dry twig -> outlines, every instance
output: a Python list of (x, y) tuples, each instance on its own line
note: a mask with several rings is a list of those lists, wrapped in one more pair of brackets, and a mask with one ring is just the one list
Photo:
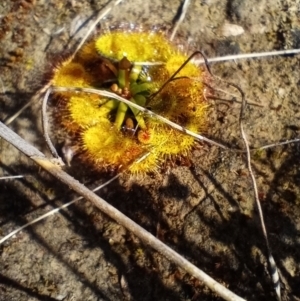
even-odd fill
[(254, 174), (252, 169), (250, 149), (246, 134), (244, 130), (243, 124), (243, 120), (246, 107), (246, 101), (244, 96), (244, 92), (237, 86), (233, 85), (238, 89), (242, 96), (242, 103), (240, 112), (239, 123), (241, 135), (245, 145), (247, 158), (247, 167), (249, 171), (252, 183), (253, 190), (254, 194), (254, 197), (259, 214), (263, 236), (264, 236), (268, 254), (269, 270), (273, 283), (274, 288), (276, 295), (278, 301), (281, 301), (281, 291), (279, 275), (278, 271), (272, 252), (271, 247), (269, 243), (268, 236), (264, 220), (263, 212), (261, 206), (259, 199), (258, 190)]
[(51, 161), (42, 153), (24, 140), (2, 123), (0, 123), (0, 136), (5, 140), (14, 146), (20, 151), (27, 156), (44, 169), (86, 199), (92, 203), (103, 212), (130, 231), (142, 240), (146, 245), (150, 246), (168, 259), (193, 276), (201, 281), (225, 300), (232, 301), (244, 301), (244, 299), (238, 296), (220, 284), (173, 250), (134, 222), (126, 216), (109, 204), (103, 199), (98, 196), (61, 169), (61, 167)]

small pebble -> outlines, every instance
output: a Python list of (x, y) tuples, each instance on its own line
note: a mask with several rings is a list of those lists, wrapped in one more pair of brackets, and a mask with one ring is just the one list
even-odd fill
[(227, 37), (233, 36), (237, 36), (243, 34), (244, 32), (244, 31), (243, 27), (240, 26), (235, 24), (225, 23), (221, 28), (221, 32), (222, 36)]

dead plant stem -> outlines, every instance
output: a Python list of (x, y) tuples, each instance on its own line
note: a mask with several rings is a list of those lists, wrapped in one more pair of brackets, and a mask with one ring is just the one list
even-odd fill
[(244, 299), (238, 296), (217, 282), (169, 247), (155, 237), (115, 208), (102, 199), (61, 169), (61, 167), (51, 161), (42, 153), (23, 139), (10, 129), (0, 122), (0, 136), (5, 140), (14, 146), (20, 151), (59, 180), (92, 203), (103, 212), (137, 236), (148, 246), (150, 246), (164, 256), (194, 277), (200, 280), (212, 290), (225, 300), (230, 301), (245, 301)]

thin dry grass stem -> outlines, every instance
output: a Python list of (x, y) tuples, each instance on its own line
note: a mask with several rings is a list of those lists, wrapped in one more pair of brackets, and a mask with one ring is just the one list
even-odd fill
[(252, 151), (255, 150), (262, 150), (275, 147), (285, 145), (294, 143), (298, 143), (300, 142), (300, 138), (294, 138), (296, 139), (286, 140), (288, 141), (279, 142), (271, 144), (266, 145), (258, 148), (252, 149)]
[(7, 125), (8, 125), (14, 121), (23, 111), (29, 107), (34, 103), (37, 101), (39, 101), (44, 93), (45, 93), (51, 84), (52, 83), (49, 83), (43, 87), (37, 92), (36, 93), (30, 100), (15, 113), (6, 119), (4, 120), (4, 124)]
[[(240, 59), (247, 59), (271, 56), (285, 55), (296, 54), (300, 53), (300, 49), (291, 49), (293, 50), (276, 51), (270, 52), (254, 53), (235, 55), (226, 56), (222, 57), (211, 58), (207, 58), (207, 63), (220, 62)], [(49, 83), (48, 85), (44, 87), (39, 91), (37, 93), (32, 99), (14, 114), (5, 120), (5, 124), (8, 125), (14, 121), (22, 112), (40, 98), (45, 92), (49, 87), (51, 84)], [(204, 64), (206, 60), (202, 59), (192, 60), (195, 64)], [(123, 0), (118, 0), (114, 6), (120, 3)], [(159, 64), (157, 65), (163, 64), (160, 62), (152, 63), (153, 64)], [(141, 64), (144, 62), (139, 62), (141, 63), (137, 63), (137, 64)]]
[(261, 206), (259, 199), (257, 186), (256, 182), (255, 177), (252, 170), (251, 157), (249, 144), (243, 126), (243, 120), (246, 107), (246, 101), (244, 93), (240, 87), (234, 83), (228, 82), (219, 77), (214, 75), (209, 68), (208, 61), (204, 55), (203, 57), (204, 61), (209, 72), (211, 76), (217, 80), (235, 88), (240, 92), (242, 100), (239, 119), (239, 126), (243, 141), (245, 145), (247, 157), (247, 167), (249, 171), (251, 178), (255, 201), (258, 209), (262, 230), (266, 245), (268, 254), (269, 269), (273, 284), (277, 299), (281, 301), (281, 291), (280, 286), (279, 275), (277, 267), (274, 259), (272, 253), (270, 245), (268, 239), (267, 231), (265, 226), (263, 214)]
[[(52, 90), (48, 89), (45, 94), (43, 99), (42, 106), (42, 122), (43, 132), (44, 138), (49, 149), (54, 158), (55, 158), (63, 162), (61, 158), (59, 156), (56, 150), (56, 149), (52, 143), (48, 132), (48, 125), (47, 106), (47, 102), (49, 98), (50, 92)], [(62, 166), (64, 165), (63, 163)]]
[(190, 3), (190, 0), (184, 0), (182, 4), (182, 5), (179, 18), (178, 19), (176, 22), (171, 34), (170, 39), (172, 42), (177, 32), (179, 27), (184, 20), (186, 14)]
[[(83, 197), (79, 197), (63, 205), (48, 212), (20, 227), (11, 232), (0, 240), (0, 244), (4, 243), (7, 240), (11, 237), (15, 235), (26, 228), (48, 217), (57, 213), (61, 210), (68, 207), (78, 201), (82, 199), (83, 199)], [(91, 191), (96, 192), (102, 189), (107, 186), (121, 176), (123, 172), (121, 172), (116, 175), (107, 181), (105, 183), (98, 186)], [(145, 159), (150, 153), (151, 152), (148, 152), (130, 165), (133, 165), (139, 163)], [(1, 177), (0, 180), (9, 178), (11, 177)], [(19, 177), (24, 177), (22, 176), (11, 176), (16, 178)]]
[(53, 37), (57, 35), (60, 35), (64, 30), (65, 32), (65, 26), (63, 26), (61, 27), (51, 34), (51, 37)]
[(242, 97), (242, 100), (239, 121), (240, 131), (245, 145), (247, 157), (247, 165), (251, 178), (254, 194), (255, 201), (259, 212), (259, 216), (268, 254), (268, 260), (270, 269), (270, 273), (273, 283), (277, 299), (281, 301), (281, 293), (280, 286), (279, 275), (275, 261), (272, 254), (270, 245), (268, 240), (267, 231), (265, 226), (263, 214), (259, 199), (257, 186), (256, 182), (255, 177), (252, 170), (250, 149), (248, 141), (245, 132), (243, 128), (243, 120), (244, 114), (246, 107), (246, 101), (244, 93), (241, 88), (237, 85), (226, 81), (219, 77), (214, 75), (211, 71), (208, 65), (208, 61), (204, 55), (203, 59), (210, 74), (213, 77), (217, 80), (235, 88), (239, 91)]
[(80, 92), (91, 93), (110, 98), (120, 101), (126, 104), (130, 107), (136, 108), (145, 114), (156, 119), (161, 121), (175, 129), (176, 129), (182, 132), (195, 138), (195, 140), (204, 141), (217, 146), (224, 149), (229, 149), (226, 146), (191, 131), (175, 123), (160, 115), (155, 113), (148, 109), (138, 105), (109, 91), (95, 89), (89, 88), (64, 87), (63, 87), (51, 87), (55, 91), (69, 91)]
[[(68, 207), (78, 201), (82, 199), (83, 199), (83, 197), (79, 197), (63, 205), (48, 212), (29, 222), (11, 232), (0, 240), (0, 244), (4, 243), (7, 240), (26, 228), (27, 228), (46, 218), (57, 213), (61, 210)], [(94, 192), (95, 192), (105, 187), (112, 182), (118, 178), (121, 174), (117, 174), (117, 175), (109, 180), (108, 181), (92, 190)]]
[[(243, 102), (239, 100), (238, 101), (239, 96), (222, 89), (213, 87), (205, 83), (206, 86), (213, 90), (213, 91), (222, 93), (226, 95), (228, 95), (234, 98), (235, 99), (229, 100), (221, 100), (228, 102), (235, 102), (240, 104)], [(254, 101), (247, 99), (247, 105), (251, 105), (261, 107), (266, 107), (263, 105), (259, 104)], [(213, 96), (206, 96), (207, 98), (216, 99), (218, 100), (219, 99)]]
[[(240, 54), (211, 58), (207, 58), (207, 62), (211, 63), (228, 61), (242, 59), (248, 59), (264, 57), (273, 56), (274, 56), (300, 54), (300, 49), (289, 49), (291, 50), (271, 51), (270, 52), (252, 53)], [(194, 63), (198, 65), (199, 64), (205, 64), (205, 60), (203, 59), (194, 59), (193, 62)]]
[(9, 117), (6, 120), (5, 118), (4, 124), (8, 125), (14, 121), (25, 109), (32, 105), (37, 98), (35, 97), (34, 97), (29, 101), (14, 114)]
[[(198, 64), (205, 64), (210, 63), (227, 61), (241, 59), (247, 59), (263, 57), (272, 56), (287, 55), (298, 54), (300, 53), (300, 49), (292, 49), (290, 50), (276, 51), (257, 53), (253, 53), (234, 55), (212, 58), (203, 59), (196, 59), (192, 60), (193, 63)], [(6, 125), (8, 125), (12, 122), (27, 108), (40, 98), (43, 93), (49, 88), (50, 84), (41, 89), (32, 99), (13, 115), (8, 118), (5, 122)], [(119, 4), (123, 0), (117, 0), (112, 6), (108, 7), (104, 13), (108, 14), (113, 7)], [(100, 21), (102, 16), (103, 19), (102, 13), (97, 19), (93, 25), (93, 30)], [(74, 56), (79, 49), (84, 43), (82, 41), (73, 55)], [(89, 32), (86, 36), (84, 41), (88, 38), (88, 36), (92, 30), (89, 30)], [(161, 62), (158, 62), (154, 64), (161, 64)]]
[(242, 96), (242, 102), (239, 119), (239, 123), (241, 135), (245, 145), (247, 158), (247, 167), (249, 171), (252, 183), (254, 194), (255, 201), (258, 209), (261, 226), (267, 249), (268, 254), (269, 270), (273, 283), (274, 289), (276, 294), (277, 300), (281, 301), (281, 292), (279, 275), (277, 267), (274, 259), (272, 253), (268, 238), (267, 230), (265, 225), (263, 213), (259, 199), (258, 190), (255, 177), (252, 169), (250, 149), (246, 134), (244, 130), (243, 124), (243, 120), (246, 107), (246, 101), (244, 96), (244, 92), (236, 85), (232, 85), (238, 89)]
[(22, 175), (17, 175), (13, 176), (6, 176), (0, 177), (0, 180), (15, 179), (24, 178), (24, 176)]
[(196, 278), (201, 281), (213, 291), (225, 300), (230, 301), (245, 301), (244, 299), (238, 296), (220, 284), (173, 250), (137, 224), (91, 191), (72, 177), (62, 170), (60, 166), (56, 165), (50, 160), (45, 157), (44, 154), (35, 148), (3, 124), (0, 121), (0, 136), (5, 140), (14, 146), (20, 151), (60, 181), (66, 184), (70, 188), (92, 203), (104, 213), (126, 228), (139, 238), (148, 246), (150, 246), (164, 256), (184, 270)]

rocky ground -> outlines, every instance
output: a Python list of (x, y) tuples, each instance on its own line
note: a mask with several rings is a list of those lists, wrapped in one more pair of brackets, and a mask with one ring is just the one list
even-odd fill
[[(208, 144), (201, 144), (191, 155), (192, 165), (175, 168), (166, 173), (135, 178), (125, 175), (101, 191), (100, 195), (124, 213), (225, 286), (247, 300), (275, 300), (267, 269), (266, 250), (253, 197), (253, 192), (244, 153), (224, 150)], [(25, 230), (3, 244), (0, 250), (0, 300), (206, 300), (221, 300), (200, 282), (184, 272), (149, 247), (145, 247), (137, 238), (86, 202), (80, 201), (62, 212), (52, 216)], [(103, 7), (107, 1), (57, 1), (16, 0), (0, 2), (0, 117), (2, 122), (27, 102), (43, 82), (43, 74), (52, 64), (54, 55), (65, 50), (76, 20), (84, 20)], [(209, 57), (295, 48), (300, 48), (300, 4), (295, 1), (240, 0), (226, 1), (209, 0), (205, 1), (192, 1), (179, 34)], [(212, 73), (240, 86), (249, 101), (257, 104), (248, 106), (244, 125), (251, 147), (299, 137), (300, 122), (299, 91), (299, 57), (291, 55), (257, 59), (240, 60), (212, 64)], [(300, 201), (299, 144), (292, 144), (253, 153), (253, 165), (273, 254), (282, 275), (282, 292), (284, 300), (300, 300), (300, 294)], [(64, 186), (40, 169), (6, 142), (1, 139), (0, 175), (24, 175), (24, 179), (0, 181), (0, 236), (5, 234), (76, 196)], [(171, 28), (180, 6), (180, 1), (124, 1), (112, 10), (104, 22), (109, 25), (124, 22), (161, 26)], [(234, 148), (243, 147), (238, 125), (240, 103), (212, 99), (209, 111), (209, 124), (205, 132), (205, 136)], [(10, 126), (14, 131), (45, 153), (49, 154), (43, 138), (40, 117), (40, 103), (36, 102), (20, 115)], [(77, 166), (66, 170), (90, 188), (112, 177), (89, 172), (87, 168)], [(211, 81), (212, 87), (225, 89), (226, 93), (215, 92), (215, 96), (224, 99), (240, 98), (238, 91)]]

